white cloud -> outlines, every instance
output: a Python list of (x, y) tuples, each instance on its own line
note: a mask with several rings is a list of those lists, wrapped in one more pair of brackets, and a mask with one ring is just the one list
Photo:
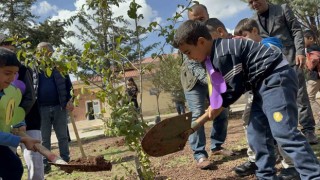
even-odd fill
[(52, 5), (46, 1), (42, 1), (38, 4), (34, 5), (31, 7), (31, 11), (35, 13), (37, 15), (47, 15), (51, 13), (56, 13), (58, 11), (58, 7), (54, 5)]
[[(159, 23), (160, 23), (162, 19), (159, 16), (156, 10), (155, 12), (149, 4), (147, 4), (146, 0), (137, 0), (136, 3), (142, 6), (138, 9), (137, 13), (139, 14), (143, 14), (143, 16), (144, 18), (139, 20), (138, 25), (145, 27), (149, 25), (150, 22), (155, 21)], [(125, 19), (129, 21), (131, 25), (130, 24), (129, 28), (134, 28), (134, 20), (129, 18), (127, 14), (128, 9), (129, 11), (129, 6), (131, 2), (131, 0), (126, 0), (126, 2), (119, 4), (119, 7), (115, 6), (112, 7), (112, 12), (113, 12), (115, 17), (120, 16), (122, 15)]]
[[(58, 15), (52, 16), (51, 20), (57, 20), (59, 19), (63, 21), (64, 20), (66, 20), (73, 16), (77, 14), (77, 13), (81, 8), (83, 4), (85, 4), (86, 1), (84, 0), (77, 0), (74, 4), (74, 6), (77, 8), (74, 10), (70, 10), (62, 9), (57, 12), (57, 14)], [(65, 41), (68, 41), (75, 45), (76, 48), (83, 49), (82, 41), (75, 37), (70, 37), (72, 38), (65, 39)], [(76, 34), (80, 34), (79, 30), (77, 29), (75, 25), (77, 22), (76, 20), (73, 25), (65, 27), (65, 30), (68, 31), (72, 31), (76, 33)]]
[[(246, 11), (249, 9), (246, 3), (239, 0), (198, 0), (199, 3), (205, 5), (207, 8), (209, 15), (209, 17), (214, 17), (220, 19), (229, 19), (244, 11)], [(183, 19), (186, 20), (187, 18), (187, 10), (183, 15)], [(182, 8), (180, 7), (176, 10), (177, 12), (181, 11)]]
[(248, 9), (247, 3), (243, 2), (239, 0), (215, 0), (214, 2), (211, 0), (199, 0), (199, 3), (203, 4), (207, 7), (208, 11), (210, 17), (215, 17), (219, 19), (227, 19), (232, 17), (239, 13)]
[[(143, 14), (144, 18), (144, 19), (139, 20), (139, 21), (138, 25), (143, 26), (148, 26), (150, 22), (155, 21), (159, 23), (162, 21), (161, 17), (159, 17), (157, 12), (152, 9), (150, 5), (147, 4), (146, 0), (137, 0), (136, 2), (142, 6), (139, 10), (138, 8), (138, 14)], [(123, 3), (119, 4), (119, 7), (115, 6), (111, 6), (112, 12), (115, 14), (112, 16), (116, 17), (119, 16), (123, 16), (124, 18), (125, 19), (129, 21), (131, 25), (127, 28), (134, 28), (134, 20), (129, 18), (127, 14), (131, 0), (127, 0)], [(86, 2), (86, 0), (76, 0), (77, 1), (73, 5), (77, 8), (73, 11), (67, 10), (59, 10), (55, 16), (52, 16), (51, 20), (55, 20), (59, 19), (61, 20), (65, 20), (76, 14), (82, 7)], [(81, 48), (82, 50), (82, 43), (83, 42), (78, 39), (73, 37), (73, 38), (66, 39), (76, 45), (77, 48)], [(80, 33), (76, 27), (77, 26), (73, 25), (66, 28), (67, 31), (73, 31), (77, 34), (79, 34)], [(92, 10), (89, 10), (85, 9), (85, 10), (88, 14), (92, 14)], [(77, 21), (75, 21), (74, 24), (77, 24)], [(92, 21), (93, 26), (95, 25)], [(120, 25), (122, 24), (117, 24)]]

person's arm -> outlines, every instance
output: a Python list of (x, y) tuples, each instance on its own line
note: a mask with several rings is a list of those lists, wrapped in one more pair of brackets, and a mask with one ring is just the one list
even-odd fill
[(68, 76), (70, 75), (66, 75), (65, 78), (66, 82), (67, 98), (67, 102), (66, 109), (71, 112), (72, 111), (74, 110), (73, 99), (72, 94), (71, 96), (71, 91), (73, 91), (73, 89), (70, 77)]
[(215, 120), (216, 118), (217, 117), (218, 117), (225, 108), (223, 107), (221, 107), (217, 109), (212, 109), (211, 106), (209, 106), (206, 112), (207, 113), (210, 120)]
[(18, 136), (14, 135), (10, 133), (0, 132), (0, 145), (6, 146), (17, 147), (19, 145), (21, 138)]
[(187, 58), (185, 60), (187, 64), (188, 70), (190, 70), (195, 77), (199, 80), (201, 84), (206, 85), (208, 84), (207, 79), (206, 71), (204, 67), (203, 67), (201, 63), (188, 59), (186, 56), (183, 58)]
[(69, 75), (66, 75), (65, 77), (66, 83), (67, 97), (67, 101), (73, 100), (72, 99), (71, 91), (73, 91), (72, 83)]
[(287, 25), (294, 39), (294, 43), (296, 51), (296, 65), (298, 65), (301, 67), (303, 67), (305, 63), (305, 50), (304, 39), (302, 30), (301, 26), (299, 22), (295, 16), (292, 10), (287, 4), (282, 4), (284, 5), (281, 5), (285, 15)]
[(25, 93), (23, 95), (22, 100), (20, 104), (20, 106), (24, 109), (26, 114), (28, 114), (33, 106), (36, 100), (34, 87), (33, 86), (33, 82), (32, 77), (29, 71), (27, 70), (26, 69), (25, 75), (23, 80), (22, 80), (26, 86)]

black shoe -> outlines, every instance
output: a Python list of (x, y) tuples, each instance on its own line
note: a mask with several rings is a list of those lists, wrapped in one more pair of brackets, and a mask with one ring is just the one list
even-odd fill
[(294, 167), (290, 167), (292, 168), (282, 169), (281, 171), (279, 175), (278, 174), (278, 179), (281, 180), (300, 180), (300, 176), (299, 174)]
[(44, 165), (44, 172), (45, 174), (49, 174), (51, 170), (51, 165), (47, 164), (48, 165)]
[(314, 145), (314, 144), (318, 144), (318, 139), (314, 132), (305, 132), (304, 134), (309, 144)]
[(255, 163), (254, 162), (250, 162), (248, 161), (243, 164), (239, 166), (236, 166), (234, 169), (234, 170), (236, 174), (243, 177), (244, 176), (248, 176), (254, 174), (255, 174), (255, 172), (257, 169), (257, 167)]

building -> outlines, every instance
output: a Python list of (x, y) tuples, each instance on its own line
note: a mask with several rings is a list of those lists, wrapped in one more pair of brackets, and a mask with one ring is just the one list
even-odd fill
[[(97, 118), (95, 114), (103, 114), (103, 116), (108, 117), (110, 116), (110, 112), (107, 104), (102, 102), (97, 98), (95, 93), (100, 89), (94, 85), (87, 85), (81, 81), (74, 81), (73, 84), (74, 92), (75, 96), (79, 96), (78, 99), (79, 104), (74, 111), (74, 117), (76, 121), (85, 120), (93, 120)], [(151, 73), (153, 72), (143, 73), (142, 80), (142, 89), (139, 88), (138, 102), (140, 103), (140, 97), (142, 94), (142, 112), (144, 116), (158, 115), (157, 99), (156, 96), (151, 94), (150, 90), (154, 90), (153, 85), (151, 81)], [(169, 93), (161, 92), (158, 100), (160, 113), (169, 113), (176, 112), (174, 104)], [(125, 72), (121, 76), (126, 78), (133, 77), (138, 86), (140, 85), (140, 74), (136, 69), (132, 68), (130, 69), (126, 69)], [(159, 59), (145, 58), (140, 64), (147, 65), (151, 63), (155, 65), (159, 63)], [(100, 83), (98, 77), (95, 82)], [(105, 109), (105, 112), (102, 110)], [(124, 81), (123, 84), (124, 87)]]

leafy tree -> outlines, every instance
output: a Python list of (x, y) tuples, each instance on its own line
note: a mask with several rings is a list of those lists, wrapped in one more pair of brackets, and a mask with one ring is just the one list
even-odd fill
[[(129, 22), (123, 18), (123, 16), (114, 17), (110, 6), (123, 2), (123, 0), (119, 0), (116, 2), (113, 0), (107, 0), (103, 6), (93, 6), (89, 14), (86, 8), (88, 6), (83, 6), (83, 7), (78, 14), (70, 18), (68, 22), (69, 24), (74, 23), (76, 20), (77, 22), (76, 26), (80, 33), (78, 34), (74, 33), (74, 36), (81, 40), (82, 42), (86, 42), (91, 41), (97, 44), (99, 49), (104, 52), (108, 52), (116, 49), (115, 45), (117, 41), (121, 42), (121, 55), (124, 56), (123, 61), (134, 61), (139, 59), (138, 54), (140, 51), (142, 57), (152, 50), (156, 47), (158, 43), (156, 43), (143, 47), (139, 51), (131, 47), (133, 47), (140, 43), (137, 41), (142, 41), (147, 38), (140, 39), (136, 38), (136, 31), (132, 30), (128, 28)], [(106, 67), (115, 66), (114, 62), (112, 62), (112, 59), (106, 59)], [(116, 25), (121, 24), (123, 25)]]
[[(148, 127), (146, 123), (140, 119), (132, 103), (128, 103), (129, 101), (124, 92), (124, 86), (121, 86), (122, 80), (118, 69), (118, 64), (122, 65), (125, 58), (128, 62), (132, 62), (127, 57), (126, 51), (124, 47), (127, 43), (125, 34), (119, 34), (119, 36), (104, 36), (99, 40), (88, 38), (84, 44), (84, 48), (79, 55), (74, 55), (69, 52), (62, 49), (59, 56), (53, 57), (47, 57), (43, 56), (43, 52), (38, 52), (34, 53), (33, 49), (27, 49), (31, 46), (30, 42), (23, 44), (21, 49), (17, 54), (20, 59), (25, 57), (25, 64), (43, 71), (50, 75), (53, 67), (58, 68), (62, 74), (72, 73), (77, 75), (80, 67), (87, 67), (92, 71), (98, 74), (101, 79), (97, 82), (91, 81), (92, 77), (85, 74), (79, 76), (83, 82), (90, 85), (94, 85), (98, 88), (94, 92), (101, 102), (106, 102), (110, 107), (107, 108), (111, 110), (110, 118), (104, 118), (107, 127), (106, 134), (108, 135), (125, 136), (125, 143), (136, 155), (135, 159), (137, 172), (139, 179), (154, 179), (155, 173), (148, 156), (142, 149), (140, 141)], [(139, 59), (142, 60), (141, 34), (151, 31), (155, 31), (158, 23), (152, 22), (148, 28), (143, 28), (138, 25), (138, 21), (144, 16), (137, 14), (137, 8), (142, 7), (133, 0), (129, 8), (128, 16), (135, 20), (135, 28), (132, 32), (135, 34), (137, 45), (135, 48), (138, 53)], [(172, 39), (174, 32), (174, 28), (181, 14), (187, 7), (183, 6), (182, 11), (173, 17), (167, 20), (173, 22), (167, 26), (161, 27), (159, 36), (164, 37), (167, 44)], [(107, 9), (112, 4), (117, 5), (120, 0), (87, 0), (87, 5), (93, 10)], [(99, 30), (109, 27), (106, 20), (106, 26), (104, 26), (102, 20), (97, 22)], [(139, 72), (142, 74), (149, 68), (142, 67), (140, 62)], [(108, 46), (110, 41), (112, 49)], [(106, 61), (111, 65), (107, 67)], [(80, 95), (74, 98), (79, 99)], [(127, 171), (132, 174), (132, 170)], [(158, 55), (162, 53), (160, 50)], [(99, 31), (103, 34), (104, 31)], [(70, 21), (65, 23), (71, 23)], [(110, 33), (111, 31), (105, 31)]]
[(180, 69), (182, 62), (182, 58), (180, 55), (176, 54), (171, 54), (167, 55), (163, 55), (159, 62), (159, 66), (154, 68), (155, 69), (156, 69), (152, 79), (153, 84), (158, 87), (165, 92), (169, 92), (170, 93), (178, 90), (182, 90), (182, 87), (180, 79)]
[(37, 18), (36, 16), (31, 13), (31, 6), (37, 1), (35, 0), (7, 0), (3, 1), (0, 1), (0, 29), (3, 33), (8, 31), (10, 36), (17, 35), (20, 37), (26, 37), (32, 24), (34, 24), (34, 19)]
[(169, 93), (172, 95), (175, 93), (180, 92), (177, 94), (183, 94), (183, 89), (181, 84), (180, 75), (180, 69), (182, 62), (182, 56), (181, 56), (177, 54), (168, 54), (170, 55), (166, 55), (160, 56), (163, 58), (159, 58), (159, 64), (155, 65), (154, 66), (151, 70), (153, 72), (152, 75), (151, 80), (156, 91), (159, 92), (156, 96), (157, 100), (158, 114), (160, 115), (158, 100), (159, 96), (162, 91)]
[(29, 30), (28, 35), (28, 39), (31, 44), (37, 45), (38, 43), (43, 42), (49, 42), (53, 45), (58, 47), (61, 46), (67, 46), (67, 44), (62, 40), (68, 38), (70, 33), (63, 28), (67, 25), (59, 20), (56, 20), (52, 21), (48, 19), (41, 23), (40, 23)]

